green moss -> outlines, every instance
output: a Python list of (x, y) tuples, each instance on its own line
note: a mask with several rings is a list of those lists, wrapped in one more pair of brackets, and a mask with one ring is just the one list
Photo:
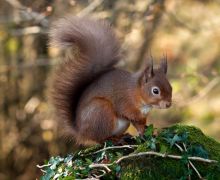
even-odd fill
[[(177, 160), (165, 158), (155, 157), (144, 157), (124, 162), (122, 166), (122, 170), (121, 179), (127, 180), (132, 179), (158, 179), (162, 180), (175, 179), (186, 179), (189, 173), (192, 179), (198, 179), (198, 176), (192, 170), (188, 171), (187, 166), (181, 160)], [(204, 135), (200, 129), (190, 126), (175, 125), (169, 128), (177, 133), (181, 133), (188, 132), (189, 134), (189, 142), (193, 145), (201, 145), (207, 150), (210, 159), (214, 159), (220, 161), (220, 143), (211, 138)], [(209, 179), (218, 179), (220, 176), (220, 164), (210, 164), (198, 162), (192, 162), (196, 167), (202, 176), (203, 177)], [(173, 154), (177, 154), (177, 149), (170, 149), (168, 144), (162, 141), (161, 140), (160, 145), (163, 144), (163, 147), (166, 147), (169, 152)], [(141, 151), (145, 150), (142, 144), (138, 149)]]
[(128, 179), (175, 179), (179, 178), (185, 173), (184, 170), (185, 169), (184, 165), (180, 163), (180, 164), (177, 165), (177, 161), (176, 160), (168, 159), (162, 159), (158, 157), (147, 157), (145, 158), (132, 160), (131, 161), (127, 161), (127, 163), (124, 163), (125, 165), (128, 163), (131, 165), (127, 166), (124, 166), (124, 168), (122, 172), (121, 179), (127, 180)]
[(196, 144), (201, 145), (208, 151), (209, 157), (209, 158), (218, 160), (219, 162), (220, 160), (220, 143), (215, 140), (214, 139), (209, 137), (205, 135), (204, 134), (201, 130), (193, 126), (175, 125), (169, 128), (175, 131), (180, 133), (185, 132), (189, 132), (189, 140), (191, 144)]
[(146, 143), (142, 143), (144, 144), (140, 144), (137, 148), (135, 152), (138, 152), (136, 153), (140, 152), (144, 152), (149, 150), (149, 147), (148, 149)]
[(99, 145), (94, 145), (94, 146), (87, 148), (86, 148), (82, 150), (81, 149), (81, 153), (88, 154), (97, 150), (102, 147)]
[[(123, 180), (156, 179), (160, 180), (181, 179), (181, 180), (188, 179), (189, 174), (192, 179), (198, 179), (198, 176), (192, 168), (188, 168), (188, 156), (197, 156), (217, 160), (219, 163), (207, 163), (195, 161), (192, 161), (195, 166), (203, 178), (210, 180), (215, 180), (220, 178), (220, 143), (211, 138), (204, 135), (198, 128), (190, 126), (176, 125), (161, 130), (157, 136), (153, 135), (154, 126), (150, 125), (145, 131), (145, 135), (142, 137), (138, 137), (131, 139), (131, 143), (139, 146), (136, 148), (130, 149), (126, 148), (122, 149), (112, 149), (93, 154), (98, 150), (104, 147), (113, 147), (114, 145), (110, 142), (105, 142), (105, 145), (94, 146), (75, 153), (64, 158), (58, 157), (51, 158), (49, 162), (50, 166), (45, 166), (44, 171), (46, 172), (41, 179), (51, 179), (52, 177), (59, 176), (59, 179), (84, 178), (91, 177), (91, 174), (101, 174), (100, 168), (92, 169), (88, 166), (94, 163), (107, 163), (109, 168), (111, 169), (111, 172), (106, 174), (102, 179), (114, 179), (118, 177)], [(121, 157), (140, 152), (145, 152), (148, 151), (152, 151), (169, 154), (182, 156), (182, 159), (172, 159), (167, 157), (149, 156), (144, 156), (123, 160), (118, 164), (114, 162)], [(175, 145), (176, 143), (183, 148), (186, 146), (187, 152), (181, 152)]]
[[(188, 173), (192, 173), (191, 178), (194, 179), (198, 179), (197, 175), (193, 172), (188, 172), (186, 165), (177, 160), (169, 159), (162, 159), (158, 157), (147, 157), (145, 158), (138, 159), (127, 161), (122, 166), (122, 172), (120, 180), (121, 179), (125, 180), (134, 179), (157, 179), (164, 180), (174, 179), (178, 179), (189, 176), (188, 175)], [(203, 163), (203, 164), (196, 162), (192, 163), (194, 164), (202, 176), (202, 177), (206, 177), (210, 179), (218, 179), (220, 176), (220, 167), (219, 165), (209, 164)]]

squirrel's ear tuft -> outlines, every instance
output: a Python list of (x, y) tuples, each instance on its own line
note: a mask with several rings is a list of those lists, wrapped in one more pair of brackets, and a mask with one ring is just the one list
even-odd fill
[(161, 61), (160, 64), (160, 70), (164, 72), (166, 75), (167, 71), (167, 55), (164, 55), (164, 56)]
[(140, 82), (145, 83), (151, 78), (154, 76), (153, 67), (153, 60), (151, 57), (151, 59), (147, 64), (142, 74), (141, 73)]
[(145, 75), (147, 79), (153, 77), (154, 74), (153, 69), (153, 58), (151, 58), (151, 59), (147, 65), (144, 71), (144, 75)]

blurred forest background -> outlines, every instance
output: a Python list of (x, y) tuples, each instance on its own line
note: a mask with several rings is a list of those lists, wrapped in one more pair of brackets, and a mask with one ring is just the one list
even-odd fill
[(181, 123), (194, 125), (200, 128), (206, 133), (219, 141), (220, 137), (220, 38), (220, 1), (216, 0), (77, 0), (0, 0), (0, 7), (0, 179), (36, 179), (41, 173), (35, 166), (41, 164), (52, 155), (65, 154), (73, 150), (72, 144), (67, 140), (60, 139), (56, 123), (51, 116), (52, 112), (48, 99), (48, 87), (51, 71), (57, 64), (59, 52), (55, 49), (47, 47), (48, 39), (47, 32), (54, 20), (67, 14), (82, 16), (93, 16), (99, 19), (106, 19), (112, 24), (121, 42), (124, 56), (123, 63), (119, 64), (124, 68), (134, 71), (142, 67), (145, 59), (149, 56), (150, 51), (157, 61), (163, 54), (167, 54), (169, 63), (169, 77), (173, 87), (174, 102), (172, 108), (165, 110), (152, 110), (149, 123), (153, 123), (158, 128), (168, 126), (175, 123)]

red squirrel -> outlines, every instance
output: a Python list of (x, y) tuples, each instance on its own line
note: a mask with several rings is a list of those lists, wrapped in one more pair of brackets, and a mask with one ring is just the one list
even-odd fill
[(131, 122), (139, 134), (143, 135), (145, 128), (148, 113), (151, 108), (167, 108), (171, 106), (172, 96), (172, 88), (166, 77), (167, 69), (167, 59), (163, 58), (158, 68), (153, 68), (153, 62), (148, 63), (142, 72), (133, 73), (114, 67), (120, 60), (120, 46), (116, 37), (110, 26), (107, 22), (86, 17), (71, 17), (71, 16), (59, 20), (53, 25), (49, 34), (50, 38), (50, 45), (55, 46), (63, 50), (63, 59), (59, 66), (55, 71), (55, 76), (52, 85), (52, 102), (55, 108), (56, 115), (67, 134), (74, 138), (77, 144), (82, 145), (91, 145), (100, 143), (112, 138), (121, 136), (128, 128)]

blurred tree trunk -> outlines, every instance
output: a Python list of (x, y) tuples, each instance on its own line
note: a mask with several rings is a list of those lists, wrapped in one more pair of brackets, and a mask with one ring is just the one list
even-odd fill
[(150, 3), (145, 12), (144, 15), (145, 16), (144, 21), (145, 25), (143, 31), (143, 38), (141, 43), (140, 41), (141, 47), (140, 45), (140, 49), (137, 54), (137, 58), (134, 60), (135, 64), (134, 66), (135, 70), (138, 70), (143, 64), (145, 57), (147, 51), (150, 51), (150, 46), (158, 26), (159, 26), (163, 13), (164, 8), (164, 4), (165, 0), (155, 0), (157, 1), (153, 1), (153, 3)]

